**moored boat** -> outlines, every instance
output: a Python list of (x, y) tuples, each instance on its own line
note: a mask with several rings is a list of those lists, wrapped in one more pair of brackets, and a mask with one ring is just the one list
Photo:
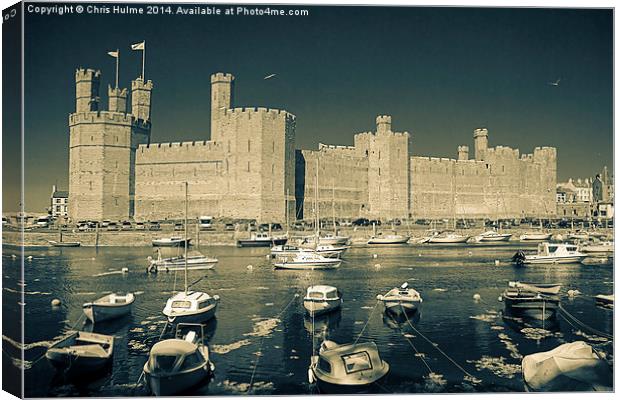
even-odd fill
[(114, 337), (112, 336), (80, 331), (73, 331), (63, 338), (52, 344), (44, 355), (53, 367), (63, 372), (68, 376), (86, 376), (95, 372), (99, 371), (108, 366), (112, 359), (114, 346)]
[(167, 238), (160, 238), (151, 240), (154, 247), (185, 247), (186, 243), (189, 247), (192, 238), (172, 237)]
[(165, 307), (162, 312), (167, 318), (170, 323), (203, 323), (208, 321), (214, 317), (216, 312), (219, 301), (219, 295), (212, 296), (203, 292), (184, 291), (176, 294), (172, 297), (168, 299)]
[(565, 343), (549, 351), (531, 354), (524, 357), (522, 363), (523, 378), (528, 390), (539, 391), (558, 391), (562, 392), (573, 391), (613, 391), (613, 375), (610, 365), (589, 345), (582, 341), (577, 341), (570, 343)]
[(323, 236), (319, 237), (319, 245), (323, 245), (344, 246), (345, 245), (349, 242), (350, 238), (349, 236), (345, 236), (334, 234), (330, 234), (328, 233)]
[(520, 236), (520, 240), (523, 241), (546, 241), (551, 239), (552, 235), (551, 233), (539, 232), (526, 232)]
[(543, 242), (538, 245), (536, 254), (527, 254), (522, 251), (518, 251), (513, 257), (513, 261), (518, 265), (535, 264), (549, 264), (572, 263), (580, 263), (586, 256), (586, 254), (579, 252), (577, 246), (572, 244)]
[(596, 303), (601, 305), (613, 307), (614, 303), (614, 294), (608, 295), (599, 294), (594, 297)]
[(310, 270), (327, 269), (334, 269), (339, 267), (343, 260), (336, 258), (331, 258), (325, 257), (313, 251), (302, 250), (293, 256), (289, 257), (279, 257), (274, 264), (275, 268), (286, 269), (306, 269)]
[[(159, 270), (170, 271), (180, 271), (185, 269), (186, 258), (183, 254), (175, 257), (162, 258), (161, 254), (159, 251), (157, 260), (149, 256), (147, 259), (149, 263), (147, 268), (148, 272), (158, 272)], [(205, 256), (196, 250), (187, 255), (187, 270), (200, 270), (213, 269), (218, 262), (217, 258)]]
[(400, 286), (401, 287), (393, 288), (384, 295), (378, 295), (377, 299), (383, 302), (386, 312), (387, 312), (397, 315), (412, 313), (419, 309), (420, 306), (423, 301), (419, 293), (414, 289), (409, 287), (407, 281)]
[(119, 318), (131, 313), (133, 304), (135, 300), (134, 294), (130, 293), (123, 295), (112, 293), (95, 300), (95, 301), (83, 304), (83, 311), (87, 318), (94, 323)]
[(545, 320), (554, 317), (559, 306), (560, 298), (556, 295), (548, 295), (537, 291), (525, 290), (518, 288), (509, 288), (505, 290), (501, 297), (504, 303), (506, 314), (513, 315), (519, 317), (524, 317), (539, 320)]
[(592, 242), (580, 245), (578, 250), (584, 253), (595, 253), (599, 254), (606, 253), (614, 253), (614, 241), (599, 241), (597, 242)]
[(410, 238), (409, 236), (397, 234), (390, 234), (384, 235), (380, 233), (375, 236), (372, 236), (367, 242), (367, 244), (372, 245), (400, 245), (407, 244)]
[(371, 385), (385, 377), (389, 371), (389, 364), (381, 359), (376, 344), (372, 342), (340, 345), (332, 341), (326, 340), (321, 345), (318, 355), (312, 355), (308, 373), (308, 377), (311, 384), (316, 383), (322, 391), (329, 392), (345, 391), (349, 393), (366, 389)]
[(342, 296), (336, 287), (325, 285), (315, 285), (307, 288), (306, 294), (303, 301), (303, 306), (310, 315), (315, 315), (315, 316), (333, 311), (341, 307), (342, 301)]
[(506, 242), (510, 240), (512, 236), (513, 235), (508, 233), (504, 234), (493, 230), (488, 231), (484, 232), (476, 237), (476, 239), (480, 242)]
[(453, 244), (466, 243), (470, 238), (471, 236), (461, 235), (452, 231), (445, 231), (430, 237), (429, 236), (428, 243), (441, 244)]
[(508, 284), (509, 287), (519, 289), (525, 291), (536, 292), (548, 295), (556, 295), (560, 292), (561, 288), (561, 284), (555, 283), (537, 283), (514, 281), (510, 281)]
[[(195, 330), (190, 330), (183, 338), (179, 337), (179, 326), (177, 326), (177, 333), (175, 338), (161, 341), (157, 343), (151, 348), (148, 361), (144, 364), (143, 371), (147, 385), (153, 394), (157, 396), (168, 396), (182, 393), (201, 384), (211, 377), (215, 368), (210, 360), (208, 347), (204, 343), (203, 326), (197, 325)], [(199, 338), (197, 334), (198, 329), (202, 332)]]
[(288, 239), (287, 237), (273, 237), (267, 233), (263, 232), (259, 232), (251, 234), (249, 239), (241, 239), (237, 240), (238, 247), (270, 247), (279, 245), (283, 245), (287, 243)]

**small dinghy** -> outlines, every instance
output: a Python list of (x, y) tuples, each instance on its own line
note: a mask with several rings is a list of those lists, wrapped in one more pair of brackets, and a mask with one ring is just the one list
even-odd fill
[(614, 303), (614, 294), (608, 295), (599, 294), (594, 297), (596, 303), (607, 307), (613, 307)]
[(83, 311), (87, 318), (94, 323), (113, 319), (121, 317), (131, 313), (133, 304), (135, 300), (135, 296), (131, 293), (123, 295), (111, 293), (92, 302), (83, 304)]
[(522, 361), (522, 368), (524, 380), (529, 390), (538, 391), (559, 391), (563, 392), (574, 391), (612, 391), (613, 375), (609, 364), (589, 345), (582, 341), (578, 341), (570, 343), (563, 344), (550, 351), (532, 354), (524, 357)]
[(49, 240), (50, 245), (54, 247), (79, 247), (81, 246), (81, 242), (77, 241), (57, 241)]
[(470, 238), (470, 236), (462, 235), (452, 231), (445, 231), (432, 236), (428, 239), (428, 243), (439, 244), (457, 244), (466, 243)]
[(168, 299), (165, 307), (162, 312), (167, 318), (169, 323), (202, 323), (211, 319), (215, 316), (220, 297), (217, 295), (211, 296), (205, 292), (184, 291), (176, 293), (173, 297)]
[[(198, 324), (179, 324), (174, 339), (169, 339), (158, 342), (151, 349), (148, 360), (144, 365), (143, 370), (147, 385), (153, 394), (157, 396), (169, 396), (185, 392), (197, 386), (211, 377), (215, 368), (209, 357), (208, 347), (204, 343), (204, 335), (203, 326)], [(179, 333), (182, 326), (190, 326), (194, 329), (200, 330), (201, 335), (198, 337), (196, 330), (191, 330), (181, 339)]]
[(386, 312), (388, 312), (397, 315), (412, 313), (418, 309), (423, 300), (417, 291), (408, 287), (408, 283), (404, 282), (400, 288), (394, 288), (392, 289), (384, 295), (378, 295), (377, 299), (383, 302)]
[(342, 296), (336, 287), (325, 285), (316, 285), (308, 287), (303, 302), (304, 307), (309, 314), (315, 316), (333, 311), (341, 307), (342, 301)]
[(343, 391), (349, 393), (364, 389), (383, 378), (389, 371), (389, 364), (381, 359), (376, 344), (372, 342), (340, 345), (332, 341), (327, 340), (322, 343), (318, 355), (311, 356), (311, 362), (308, 372), (308, 376), (310, 384), (317, 383), (320, 389), (326, 392), (334, 392)]
[(537, 283), (514, 281), (509, 281), (508, 286), (512, 288), (517, 288), (525, 291), (536, 292), (549, 295), (556, 295), (560, 292), (561, 288), (561, 284), (553, 283)]
[(555, 287), (560, 285), (551, 285), (551, 287), (537, 288), (543, 284), (534, 285), (520, 284), (523, 286), (512, 286), (504, 292), (500, 298), (504, 303), (506, 313), (519, 317), (524, 317), (539, 320), (546, 320), (555, 316), (556, 312), (559, 307), (560, 297), (556, 294), (546, 294), (539, 291), (541, 289), (548, 292), (556, 291)]
[(111, 336), (80, 331), (74, 331), (50, 346), (45, 355), (48, 360), (53, 367), (63, 372), (67, 375), (78, 376), (91, 374), (105, 368), (112, 360), (114, 344), (114, 337)]

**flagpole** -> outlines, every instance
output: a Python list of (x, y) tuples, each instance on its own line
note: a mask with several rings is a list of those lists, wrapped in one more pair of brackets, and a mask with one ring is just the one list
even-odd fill
[(119, 49), (117, 49), (116, 64), (116, 87), (118, 90), (119, 76), (119, 63), (120, 53)]
[(146, 43), (144, 39), (143, 43), (143, 47), (142, 52), (143, 50), (142, 65), (142, 79), (144, 83), (145, 81), (145, 51), (146, 47), (145, 43)]

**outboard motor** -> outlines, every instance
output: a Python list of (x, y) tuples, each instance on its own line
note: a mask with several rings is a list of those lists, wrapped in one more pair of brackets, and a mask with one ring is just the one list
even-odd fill
[(512, 260), (512, 261), (518, 265), (523, 265), (523, 264), (525, 260), (525, 253), (521, 250), (519, 250), (513, 255)]

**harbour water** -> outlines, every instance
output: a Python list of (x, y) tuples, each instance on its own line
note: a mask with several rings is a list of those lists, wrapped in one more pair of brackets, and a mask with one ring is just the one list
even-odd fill
[[(340, 343), (369, 340), (375, 341), (382, 357), (392, 367), (386, 379), (371, 390), (377, 393), (524, 391), (520, 367), (523, 355), (549, 350), (564, 342), (583, 340), (602, 349), (612, 348), (606, 339), (571, 325), (563, 318), (532, 326), (503, 317), (503, 304), (498, 298), (511, 280), (562, 283), (562, 306), (582, 322), (602, 332), (613, 333), (613, 311), (595, 305), (592, 295), (613, 293), (613, 267), (575, 264), (526, 267), (516, 267), (509, 263), (510, 257), (524, 244), (508, 243), (503, 245), (371, 247), (354, 247), (347, 251), (340, 269), (331, 271), (296, 271), (274, 270), (266, 255), (269, 250), (223, 247), (203, 247), (200, 251), (220, 259), (214, 270), (190, 272), (189, 282), (199, 281), (192, 288), (221, 296), (217, 317), (206, 328), (215, 374), (214, 380), (190, 393), (195, 395), (256, 394), (308, 394), (317, 392), (308, 382), (307, 370), (312, 350), (325, 337)], [(6, 248), (3, 252), (4, 307), (17, 307), (23, 289), (25, 300), (25, 378), (26, 396), (120, 396), (147, 395), (146, 389), (136, 385), (151, 346), (158, 341), (166, 322), (162, 312), (166, 299), (183, 285), (183, 273), (145, 274), (145, 267), (152, 248), (111, 247), (107, 248), (54, 248), (26, 251), (25, 282), (21, 282), (19, 252)], [(82, 327), (82, 304), (112, 291), (135, 293), (137, 297), (131, 317), (98, 326), (86, 325), (84, 329), (114, 335), (116, 339), (113, 366), (107, 374), (88, 382), (71, 383), (62, 380), (42, 356), (50, 343), (77, 324)], [(409, 321), (395, 321), (386, 316), (375, 297), (406, 281), (424, 298), (421, 312)], [(305, 317), (301, 299), (307, 287), (314, 284), (331, 284), (343, 291), (344, 303), (340, 312), (313, 320)], [(5, 366), (19, 363), (19, 333), (8, 329), (3, 338), (3, 362)], [(572, 298), (565, 296), (570, 288), (582, 293)], [(52, 307), (49, 303), (56, 298), (61, 300), (61, 307)]]

